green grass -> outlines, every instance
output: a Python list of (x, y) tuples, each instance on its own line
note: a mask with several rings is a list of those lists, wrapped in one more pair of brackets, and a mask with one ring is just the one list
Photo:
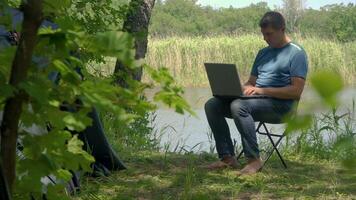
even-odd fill
[[(200, 167), (215, 160), (215, 155), (209, 154), (182, 154), (168, 153), (166, 156), (164, 153), (142, 152), (135, 153), (135, 156), (125, 160), (129, 170), (114, 172), (110, 177), (98, 178), (87, 178), (83, 181), (81, 194), (73, 198), (77, 200), (82, 199), (105, 199), (109, 200), (120, 199), (251, 199), (346, 199), (356, 199), (356, 174), (351, 174), (344, 170), (337, 164), (328, 160), (305, 158), (291, 155), (287, 156), (288, 169), (284, 169), (278, 160), (273, 157), (266, 165), (262, 172), (255, 175), (244, 177), (240, 177), (236, 176), (236, 170), (228, 169), (217, 171), (208, 171)], [(168, 162), (163, 161), (165, 156)]]

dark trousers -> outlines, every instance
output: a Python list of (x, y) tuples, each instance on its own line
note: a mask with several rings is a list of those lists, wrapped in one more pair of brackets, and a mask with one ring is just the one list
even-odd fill
[(292, 101), (288, 100), (283, 100), (272, 98), (233, 99), (224, 99), (213, 97), (206, 102), (205, 106), (205, 110), (208, 122), (213, 134), (216, 144), (216, 148), (220, 159), (225, 155), (235, 155), (234, 149), (228, 125), (225, 118), (231, 118), (233, 119), (240, 134), (243, 150), (246, 158), (259, 158), (259, 151), (255, 128), (255, 121), (263, 121), (269, 123), (280, 123), (284, 115), (291, 111), (292, 105)]

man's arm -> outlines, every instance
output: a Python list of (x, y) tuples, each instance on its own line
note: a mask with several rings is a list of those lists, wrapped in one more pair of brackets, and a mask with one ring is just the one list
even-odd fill
[(259, 88), (255, 87), (254, 91), (255, 92), (251, 94), (262, 94), (277, 98), (284, 99), (292, 99), (299, 100), (303, 90), (304, 89), (305, 81), (303, 78), (297, 77), (291, 77), (291, 85), (285, 87), (275, 88), (270, 87), (268, 88)]
[(250, 76), (248, 80), (243, 86), (255, 86), (257, 78), (256, 76), (250, 75)]

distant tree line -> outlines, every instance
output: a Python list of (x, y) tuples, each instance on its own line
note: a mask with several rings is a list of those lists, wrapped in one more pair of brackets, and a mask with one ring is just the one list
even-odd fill
[(271, 10), (276, 10), (282, 12), (285, 16), (287, 20), (287, 26), (288, 32), (298, 33), (304, 36), (317, 36), (323, 38), (334, 38), (340, 41), (345, 42), (356, 40), (356, 5), (352, 3), (347, 5), (343, 4), (338, 4), (326, 5), (318, 10), (310, 8), (306, 9), (308, 5), (305, 0), (284, 0), (282, 6), (283, 7), (271, 9), (266, 2), (261, 2), (242, 8), (232, 8), (234, 7), (215, 9), (209, 6), (202, 6), (197, 3), (197, 0), (158, 0), (152, 14), (152, 23), (150, 26), (150, 32), (151, 36), (163, 37), (175, 35), (185, 35), (189, 36), (202, 35), (230, 34), (255, 33), (259, 33), (258, 22), (264, 13)]

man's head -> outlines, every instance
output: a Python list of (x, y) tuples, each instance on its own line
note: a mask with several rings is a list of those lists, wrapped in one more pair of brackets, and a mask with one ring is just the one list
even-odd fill
[(278, 47), (284, 42), (286, 37), (285, 34), (285, 20), (283, 16), (279, 12), (271, 11), (266, 13), (265, 13), (261, 20), (259, 24), (265, 41), (272, 47)]

